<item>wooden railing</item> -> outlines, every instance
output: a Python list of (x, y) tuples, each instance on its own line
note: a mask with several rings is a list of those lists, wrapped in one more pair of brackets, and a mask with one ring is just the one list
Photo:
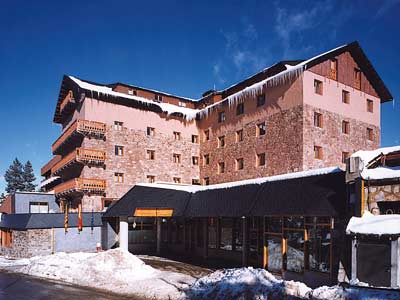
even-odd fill
[(70, 89), (67, 94), (63, 100), (60, 105), (60, 112), (62, 112), (67, 105), (71, 103), (75, 103), (74, 96), (73, 98), (73, 93)]
[(57, 140), (53, 143), (52, 148), (53, 153), (57, 150), (59, 146), (63, 143), (75, 132), (77, 132), (83, 134), (103, 136), (105, 134), (106, 130), (106, 124), (104, 123), (94, 121), (84, 120), (75, 120), (61, 135)]
[(75, 161), (86, 163), (103, 163), (105, 162), (106, 154), (104, 151), (81, 148), (76, 148), (75, 150), (70, 153), (61, 160), (52, 168), (52, 173), (54, 174), (55, 173), (63, 167), (72, 162)]
[(80, 178), (76, 178), (63, 183), (62, 183), (58, 185), (54, 188), (54, 191), (56, 195), (65, 194), (72, 192), (96, 193), (104, 193), (106, 188), (106, 181), (102, 179), (94, 179)]

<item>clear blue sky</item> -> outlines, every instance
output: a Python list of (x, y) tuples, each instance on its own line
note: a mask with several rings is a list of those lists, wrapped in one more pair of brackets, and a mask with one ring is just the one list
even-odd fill
[(382, 106), (382, 146), (400, 144), (400, 93), (399, 74), (400, 36), (399, 32), (400, 0), (374, 1), (225, 1), (159, 1), (16, 1), (1, 1), (0, 8), (0, 116), (2, 127), (0, 133), (0, 193), (4, 190), (4, 172), (16, 156), (22, 161), (31, 160), (38, 178), (41, 166), (51, 158), (50, 147), (60, 133), (59, 125), (51, 123), (63, 73), (94, 81), (106, 83), (120, 81), (196, 98), (215, 85), (217, 89), (226, 87), (282, 59), (303, 59), (357, 39), (397, 101), (395, 105), (387, 103)]

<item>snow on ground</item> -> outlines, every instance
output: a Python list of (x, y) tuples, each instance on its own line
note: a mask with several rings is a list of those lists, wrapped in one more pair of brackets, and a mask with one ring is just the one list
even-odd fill
[(368, 212), (364, 212), (363, 217), (352, 217), (348, 223), (346, 231), (349, 235), (350, 233), (361, 234), (373, 234), (377, 235), (392, 234), (400, 234), (400, 215), (396, 214), (382, 215), (374, 215)]
[(11, 260), (0, 258), (0, 269), (4, 269), (39, 277), (62, 281), (83, 286), (108, 290), (116, 293), (127, 294), (134, 294), (140, 297), (146, 298), (167, 299), (178, 299), (183, 297), (182, 289), (186, 289), (196, 279), (190, 276), (174, 272), (157, 270), (147, 265), (141, 260), (128, 252), (118, 249), (115, 249), (97, 253), (57, 253), (53, 255), (33, 257), (29, 259)]
[(218, 270), (197, 280), (193, 277), (176, 272), (157, 270), (147, 265), (136, 256), (119, 249), (115, 249), (97, 253), (61, 253), (45, 256), (38, 256), (28, 259), (13, 260), (0, 257), (0, 269), (13, 271), (39, 277), (62, 281), (79, 285), (111, 291), (115, 293), (133, 295), (146, 299), (208, 299), (229, 300), (233, 299), (276, 300), (312, 299), (317, 300), (370, 300), (385, 299), (389, 300), (400, 299), (400, 291), (396, 292), (381, 290), (374, 290), (357, 287), (344, 288), (339, 286), (329, 287), (324, 286), (313, 290), (300, 282), (280, 280), (264, 269), (244, 268)]

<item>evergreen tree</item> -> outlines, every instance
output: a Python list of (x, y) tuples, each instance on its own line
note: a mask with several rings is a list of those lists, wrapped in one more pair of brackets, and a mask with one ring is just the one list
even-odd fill
[(24, 191), (35, 191), (35, 189), (36, 185), (32, 183), (36, 180), (36, 179), (33, 172), (33, 168), (32, 165), (28, 159), (23, 169), (23, 175), (22, 175), (24, 182)]
[(11, 193), (17, 191), (23, 191), (25, 187), (23, 175), (23, 167), (19, 160), (16, 158), (6, 171), (4, 177), (7, 183), (6, 190), (7, 193)]
[(5, 199), (6, 197), (4, 194), (4, 193), (1, 193), (0, 198), (0, 206)]

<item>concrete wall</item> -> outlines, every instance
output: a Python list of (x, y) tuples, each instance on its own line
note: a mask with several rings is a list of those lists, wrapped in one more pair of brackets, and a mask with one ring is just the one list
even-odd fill
[(55, 197), (53, 194), (35, 193), (21, 193), (17, 192), (19, 193), (15, 193), (15, 200), (14, 204), (15, 208), (15, 212), (13, 213), (29, 213), (29, 203), (32, 202), (47, 202), (49, 205), (49, 212), (58, 212), (59, 208), (55, 201)]

